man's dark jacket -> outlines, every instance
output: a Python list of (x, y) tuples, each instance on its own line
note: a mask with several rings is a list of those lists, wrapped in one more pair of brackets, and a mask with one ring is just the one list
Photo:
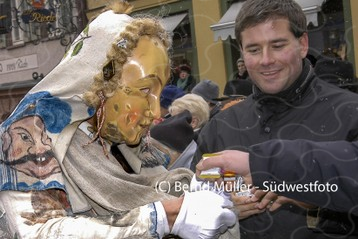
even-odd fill
[[(342, 140), (353, 141), (358, 138), (358, 95), (349, 91), (341, 89), (334, 85), (325, 82), (315, 77), (313, 70), (309, 63), (305, 59), (303, 70), (300, 76), (289, 89), (274, 95), (265, 94), (255, 87), (253, 94), (243, 101), (223, 111), (210, 120), (202, 130), (198, 139), (198, 149), (192, 163), (192, 169), (195, 170), (195, 165), (201, 158), (202, 154), (231, 149), (244, 149), (255, 144), (272, 139), (305, 139), (317, 141), (333, 141)], [(287, 204), (272, 213), (265, 212), (240, 221), (241, 231), (241, 238), (252, 238), (283, 239), (292, 238), (296, 239), (321, 238), (331, 238), (308, 228), (306, 221), (306, 210), (294, 205)], [(344, 234), (349, 232), (340, 232)]]
[[(312, 190), (307, 190), (303, 193), (298, 190), (286, 190), (282, 191), (278, 190), (277, 194), (284, 196), (324, 208), (328, 208), (337, 212), (352, 212), (352, 214), (358, 216), (358, 176), (357, 172), (358, 164), (358, 142), (337, 141), (319, 142), (299, 139), (297, 140), (272, 140), (251, 146), (249, 150), (250, 152), (250, 168), (253, 184), (264, 190), (269, 187), (267, 182), (279, 184), (294, 185), (310, 185)], [(326, 187), (327, 190), (313, 190), (318, 183), (322, 185), (331, 185)]]

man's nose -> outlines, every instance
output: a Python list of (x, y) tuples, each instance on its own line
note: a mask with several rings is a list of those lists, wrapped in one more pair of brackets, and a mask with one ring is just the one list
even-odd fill
[(263, 49), (262, 54), (261, 60), (261, 64), (265, 65), (269, 65), (272, 64), (275, 60), (272, 53), (269, 49)]

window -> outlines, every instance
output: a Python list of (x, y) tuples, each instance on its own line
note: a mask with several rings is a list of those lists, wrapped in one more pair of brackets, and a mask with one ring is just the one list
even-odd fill
[(0, 34), (0, 48), (5, 48), (6, 46), (6, 35), (4, 34)]
[(19, 45), (24, 43), (24, 34), (23, 30), (24, 24), (19, 20), (21, 12), (25, 11), (24, 10), (23, 4), (21, 4), (21, 0), (11, 0), (12, 18), (12, 28), (11, 33), (12, 41), (12, 45)]

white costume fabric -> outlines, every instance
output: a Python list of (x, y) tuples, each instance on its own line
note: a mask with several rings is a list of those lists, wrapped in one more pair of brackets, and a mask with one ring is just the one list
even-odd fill
[[(101, 146), (94, 143), (82, 149), (82, 145), (88, 143), (90, 138), (77, 129), (79, 123), (93, 116), (96, 110), (84, 104), (82, 95), (89, 89), (95, 75), (101, 72), (106, 60), (106, 55), (112, 43), (118, 41), (119, 35), (132, 17), (107, 11), (98, 16), (77, 38), (61, 62), (37, 85), (26, 95), (12, 114), (1, 126), (1, 162), (0, 169), (1, 225), (4, 237), (9, 236), (9, 229), (11, 237), (28, 238), (121, 238), (134, 237), (143, 238), (162, 237), (164, 230), (168, 231), (165, 213), (160, 203), (148, 203), (171, 197), (164, 193), (157, 193), (154, 182), (166, 178), (165, 171), (155, 168), (141, 170), (140, 164), (138, 175), (126, 175), (118, 162), (112, 158), (108, 159), (103, 155)], [(21, 144), (32, 145), (35, 151), (40, 151), (36, 140), (41, 141), (44, 148), (50, 148), (44, 153), (36, 152), (26, 154), (21, 162), (27, 162), (24, 170), (20, 164), (11, 164), (17, 160), (11, 158), (17, 143), (12, 141), (18, 136)], [(74, 165), (78, 166), (81, 173), (88, 173), (88, 168), (106, 168), (114, 173), (106, 176), (114, 178), (122, 184), (109, 187), (117, 182), (104, 179), (105, 172), (90, 182), (85, 179), (86, 175), (76, 174)], [(66, 192), (69, 207), (65, 207), (36, 203), (36, 197), (46, 203), (44, 192), (57, 192), (50, 196), (63, 201), (59, 191)], [(192, 173), (182, 171), (175, 179), (181, 178), (189, 184)], [(83, 162), (78, 161), (83, 158), (73, 156), (87, 155), (90, 150), (97, 153)], [(106, 187), (115, 190), (110, 193), (96, 191)], [(92, 217), (78, 217), (76, 213), (87, 214)], [(115, 217), (115, 221), (108, 221), (108, 215)], [(98, 170), (90, 172), (95, 176), (100, 175)], [(85, 231), (79, 230), (85, 226)], [(57, 206), (58, 210), (51, 209)], [(128, 204), (124, 203), (125, 197)]]

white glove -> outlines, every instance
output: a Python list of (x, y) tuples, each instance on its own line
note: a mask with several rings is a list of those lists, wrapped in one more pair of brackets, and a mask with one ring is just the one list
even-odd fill
[(180, 211), (174, 224), (172, 229), (171, 234), (177, 235), (185, 239), (196, 239), (215, 238), (226, 231), (228, 227), (233, 226), (237, 220), (236, 215), (227, 207), (232, 207), (233, 205), (231, 201), (225, 200), (220, 196), (210, 191), (199, 191), (197, 192), (186, 192), (184, 198)]
[(213, 191), (214, 189), (214, 183), (210, 182), (206, 180), (197, 179), (196, 175), (194, 175), (191, 180), (190, 185), (190, 192), (200, 191), (204, 190), (208, 190)]
[[(216, 182), (212, 182), (205, 180), (197, 179), (196, 175), (195, 174), (192, 178), (190, 185), (190, 192), (203, 191), (211, 191), (221, 196), (226, 200), (231, 201), (231, 194), (230, 192), (226, 192), (223, 190), (224, 186), (222, 186)], [(224, 202), (227, 203), (231, 203), (229, 202)]]

